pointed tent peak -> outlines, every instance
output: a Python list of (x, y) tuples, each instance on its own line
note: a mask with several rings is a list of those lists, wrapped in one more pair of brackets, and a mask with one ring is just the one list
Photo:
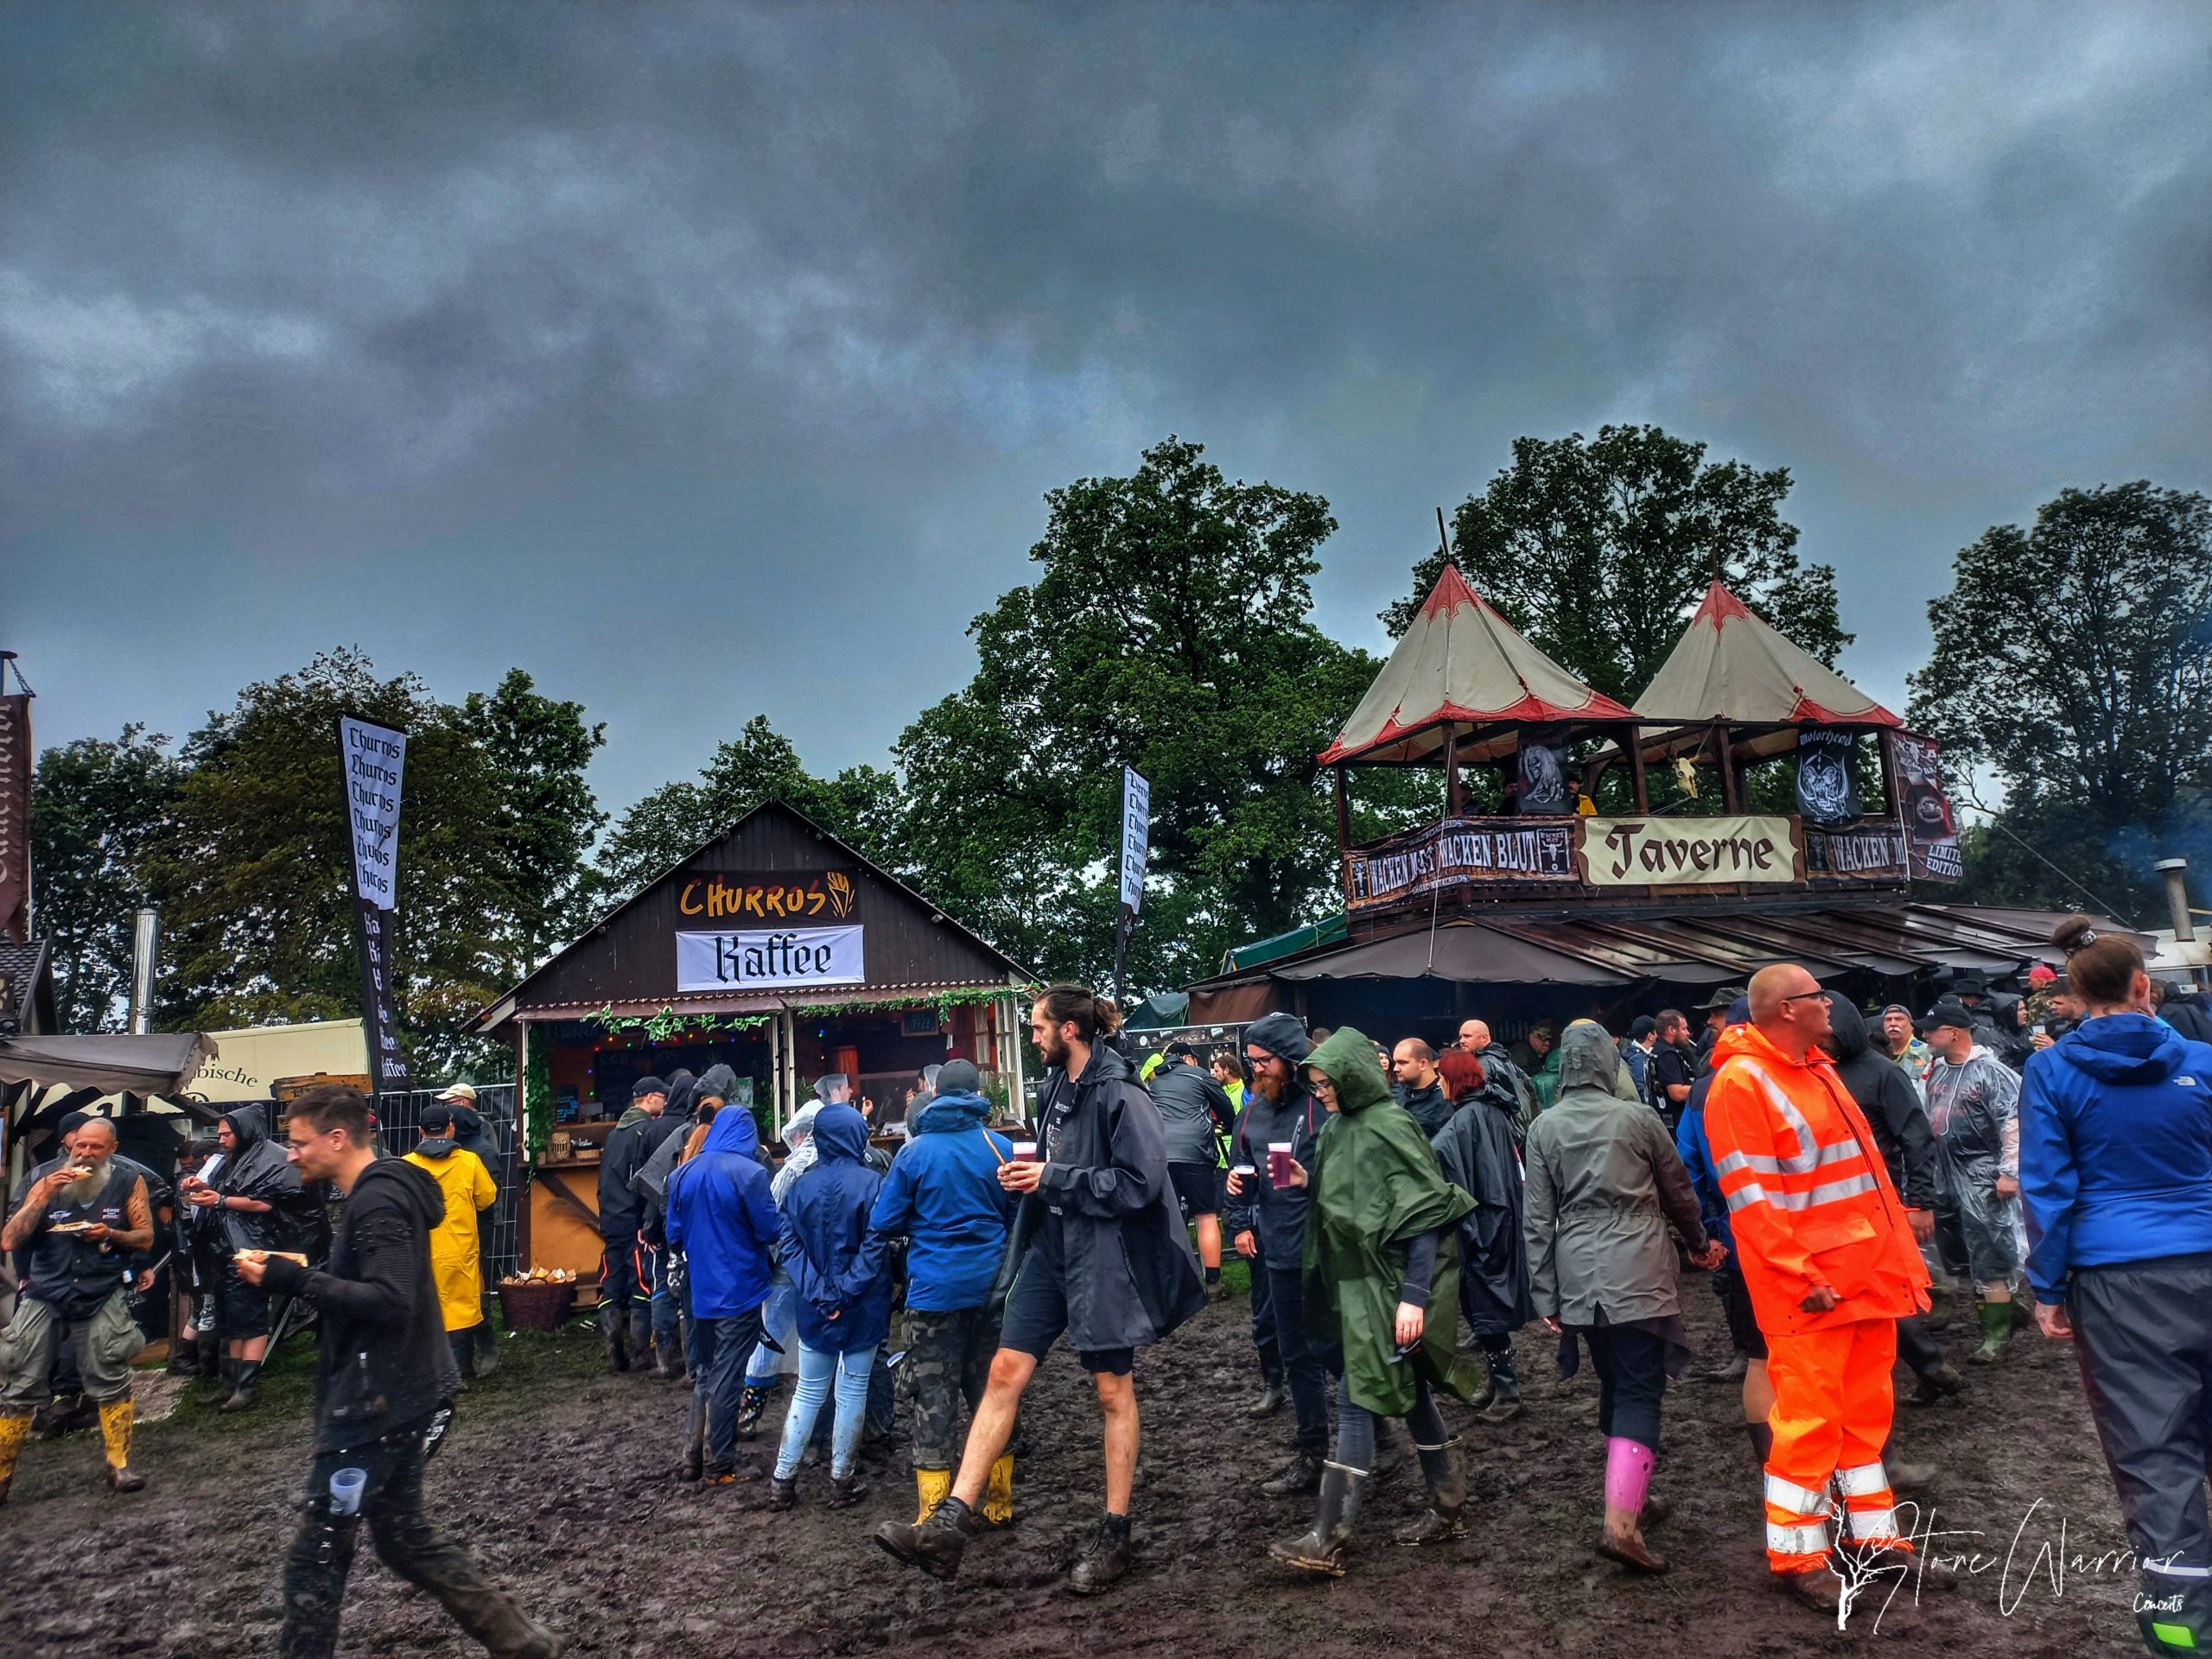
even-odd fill
[(1589, 686), (1530, 644), (1467, 582), (1456, 566), (1449, 563), (1361, 702), (1320, 760), (1325, 766), (1356, 759), (1401, 762), (1421, 760), (1442, 747), (1438, 729), (1446, 722), (1472, 724), (1633, 720), (1630, 709)]
[(1693, 618), (1693, 622), (1709, 620), (1717, 627), (1725, 626), (1730, 620), (1754, 617), (1749, 608), (1721, 582), (1716, 580), (1710, 584)]
[(1749, 609), (1741, 600), (1717, 580), (1709, 586), (1686, 630), (1634, 707), (1637, 715), (1650, 723), (1691, 724), (1719, 721), (1749, 725), (1816, 724), (1901, 726), (1899, 718)]

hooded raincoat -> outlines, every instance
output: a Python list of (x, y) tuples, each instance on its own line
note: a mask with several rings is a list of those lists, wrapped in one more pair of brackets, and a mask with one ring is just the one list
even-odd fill
[(1462, 1097), (1457, 1110), (1432, 1143), (1446, 1179), (1474, 1198), (1476, 1207), (1459, 1222), (1458, 1242), (1460, 1261), (1460, 1306), (1471, 1333), (1478, 1338), (1510, 1334), (1535, 1318), (1529, 1287), (1528, 1262), (1523, 1230), (1523, 1176), (1513, 1131), (1519, 1103), (1509, 1082), (1487, 1077), (1484, 1087)]
[(422, 1169), (439, 1187), (443, 1203), (442, 1217), (429, 1236), (430, 1267), (445, 1329), (449, 1332), (473, 1328), (483, 1321), (479, 1213), (497, 1201), (497, 1187), (480, 1158), (457, 1147), (449, 1136), (423, 1140), (403, 1160)]
[(1934, 1210), (1938, 1184), (1936, 1152), (1927, 1115), (1916, 1088), (1893, 1058), (1872, 1046), (1870, 1032), (1859, 1010), (1842, 996), (1831, 996), (1832, 1052), (1836, 1071), (1863, 1112), (1901, 1198), (1909, 1209)]
[(1942, 1183), (1940, 1212), (1955, 1225), (1967, 1261), (1950, 1264), (1968, 1270), (1978, 1282), (2008, 1279), (2020, 1268), (2024, 1237), (2018, 1198), (1999, 1197), (1995, 1190), (1999, 1176), (2018, 1172), (2019, 1077), (1986, 1046), (1977, 1042), (1963, 1062), (1934, 1061), (1926, 1082), (1927, 1113), (1937, 1143)]
[(779, 1254), (798, 1291), (798, 1327), (802, 1342), (817, 1351), (854, 1352), (873, 1350), (887, 1334), (892, 1288), (884, 1240), (870, 1231), (869, 1221), (884, 1178), (864, 1161), (868, 1147), (867, 1123), (857, 1109), (849, 1105), (824, 1105), (816, 1120), (813, 1141), (817, 1160), (785, 1195)]
[(760, 1141), (752, 1112), (732, 1107), (717, 1113), (698, 1156), (677, 1167), (668, 1183), (666, 1230), (669, 1243), (684, 1252), (694, 1315), (700, 1319), (732, 1318), (759, 1307), (767, 1296), (781, 1223), (769, 1191), (769, 1174), (759, 1161)]
[(992, 1105), (984, 1095), (970, 1092), (939, 1094), (918, 1109), (907, 1122), (912, 1140), (898, 1154), (875, 1199), (870, 1226), (887, 1239), (908, 1236), (906, 1306), (916, 1312), (950, 1312), (983, 1305), (995, 1276), (1015, 1208), (1015, 1198), (999, 1184), (997, 1170), (1012, 1154), (1012, 1142), (985, 1128)]
[[(1344, 1386), (1353, 1403), (1379, 1415), (1403, 1417), (1414, 1408), (1416, 1376), (1470, 1401), (1481, 1383), (1475, 1369), (1458, 1355), (1459, 1260), (1453, 1227), (1475, 1210), (1475, 1199), (1447, 1181), (1414, 1119), (1392, 1099), (1370, 1039), (1348, 1026), (1334, 1033), (1304, 1063), (1331, 1078), (1338, 1106), (1315, 1138), (1304, 1257), (1306, 1319), (1312, 1341), (1341, 1349)], [(1395, 1320), (1406, 1274), (1409, 1242), (1422, 1234), (1440, 1234), (1421, 1343), (1406, 1361), (1395, 1357)]]
[(221, 1121), (230, 1126), (238, 1142), (237, 1151), (226, 1156), (213, 1185), (226, 1197), (241, 1197), (272, 1205), (268, 1211), (251, 1212), (226, 1208), (219, 1212), (226, 1255), (246, 1249), (290, 1249), (306, 1230), (308, 1207), (296, 1168), (289, 1161), (289, 1149), (270, 1139), (263, 1107), (254, 1104), (223, 1115)]

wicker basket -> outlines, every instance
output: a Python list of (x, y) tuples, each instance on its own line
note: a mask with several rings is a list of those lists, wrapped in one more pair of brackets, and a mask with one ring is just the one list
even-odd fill
[(507, 1329), (550, 1332), (557, 1331), (574, 1306), (577, 1289), (574, 1282), (533, 1282), (499, 1285), (498, 1290)]

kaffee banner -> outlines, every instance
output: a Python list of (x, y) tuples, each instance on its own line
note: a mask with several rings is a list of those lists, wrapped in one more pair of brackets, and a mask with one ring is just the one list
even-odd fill
[(683, 993), (744, 991), (855, 984), (864, 982), (863, 925), (835, 927), (677, 932), (677, 990)]

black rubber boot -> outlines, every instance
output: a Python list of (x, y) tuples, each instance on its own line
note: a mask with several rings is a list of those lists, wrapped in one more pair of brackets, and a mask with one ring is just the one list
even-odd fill
[(1319, 1452), (1300, 1450), (1290, 1463), (1262, 1484), (1262, 1493), (1271, 1497), (1309, 1496), (1319, 1491), (1323, 1479), (1324, 1460)]
[(182, 1376), (194, 1376), (199, 1373), (200, 1361), (197, 1341), (192, 1336), (181, 1333), (172, 1339), (170, 1356), (166, 1369), (167, 1374)]
[(682, 1465), (682, 1475), (686, 1481), (696, 1482), (703, 1478), (706, 1420), (706, 1400), (695, 1391), (690, 1401), (686, 1446)]
[(1745, 1432), (1754, 1452), (1755, 1458), (1762, 1471), (1771, 1457), (1772, 1448), (1772, 1430), (1766, 1421), (1748, 1422), (1745, 1424)]
[(1279, 1382), (1270, 1382), (1264, 1384), (1262, 1395), (1248, 1408), (1247, 1415), (1257, 1418), (1270, 1415), (1281, 1409), (1287, 1397), (1284, 1386)]
[(1502, 1423), (1521, 1415), (1522, 1407), (1514, 1352), (1510, 1346), (1494, 1354), (1485, 1353), (1490, 1374), (1489, 1397), (1482, 1402), (1478, 1415), (1484, 1422)]
[(768, 1403), (777, 1391), (780, 1377), (765, 1385), (758, 1386), (747, 1384), (742, 1389), (735, 1421), (735, 1434), (740, 1440), (751, 1440), (757, 1437), (760, 1422)]
[(219, 1404), (228, 1398), (233, 1389), (233, 1378), (236, 1362), (226, 1354), (219, 1353), (214, 1374), (218, 1381), (217, 1388), (199, 1396), (203, 1402)]
[(262, 1362), (240, 1360), (235, 1363), (233, 1376), (233, 1392), (219, 1408), (225, 1413), (239, 1412), (254, 1407), (258, 1378), (263, 1368)]
[(860, 1502), (871, 1490), (869, 1483), (855, 1471), (844, 1477), (832, 1478), (832, 1503), (835, 1507), (848, 1508)]
[(479, 1380), (488, 1378), (497, 1370), (500, 1359), (498, 1334), (491, 1320), (487, 1318), (473, 1329), (471, 1333), (476, 1376)]
[(1420, 1520), (1395, 1534), (1397, 1544), (1415, 1547), (1448, 1541), (1466, 1535), (1464, 1516), (1466, 1496), (1465, 1465), (1459, 1441), (1454, 1439), (1440, 1446), (1416, 1446), (1427, 1492), (1427, 1507)]
[(1368, 1478), (1366, 1472), (1331, 1461), (1325, 1464), (1313, 1528), (1306, 1535), (1269, 1546), (1269, 1554), (1276, 1560), (1301, 1571), (1340, 1577), (1344, 1570), (1344, 1554), (1357, 1522), (1359, 1490)]
[(1067, 1586), (1071, 1593), (1088, 1596), (1099, 1593), (1128, 1574), (1134, 1561), (1128, 1516), (1110, 1515), (1103, 1516), (1098, 1529), (1070, 1569)]
[(1941, 1363), (1916, 1374), (1915, 1389), (1904, 1402), (1909, 1406), (1922, 1407), (1935, 1405), (1961, 1393), (1965, 1386), (1964, 1376), (1948, 1363)]
[(626, 1373), (632, 1368), (626, 1338), (626, 1320), (620, 1305), (602, 1301), (598, 1316), (606, 1344), (610, 1373)]
[(982, 1520), (957, 1496), (947, 1495), (926, 1520), (917, 1523), (886, 1522), (876, 1529), (872, 1538), (886, 1553), (942, 1580), (956, 1578), (968, 1540), (984, 1529)]
[(1370, 1481), (1377, 1483), (1393, 1477), (1401, 1471), (1408, 1461), (1408, 1439), (1395, 1423), (1383, 1419), (1376, 1423), (1376, 1446), (1375, 1460), (1369, 1472)]
[(797, 1499), (796, 1476), (791, 1478), (772, 1478), (766, 1508), (772, 1511), (784, 1512), (795, 1509)]
[[(648, 1355), (653, 1349), (650, 1309), (634, 1306), (629, 1311), (627, 1339), (632, 1370), (643, 1370), (645, 1367)], [(657, 1367), (655, 1375), (664, 1375)]]
[(200, 1343), (199, 1373), (202, 1378), (215, 1378), (222, 1376), (223, 1354), (221, 1339), (211, 1331)]

